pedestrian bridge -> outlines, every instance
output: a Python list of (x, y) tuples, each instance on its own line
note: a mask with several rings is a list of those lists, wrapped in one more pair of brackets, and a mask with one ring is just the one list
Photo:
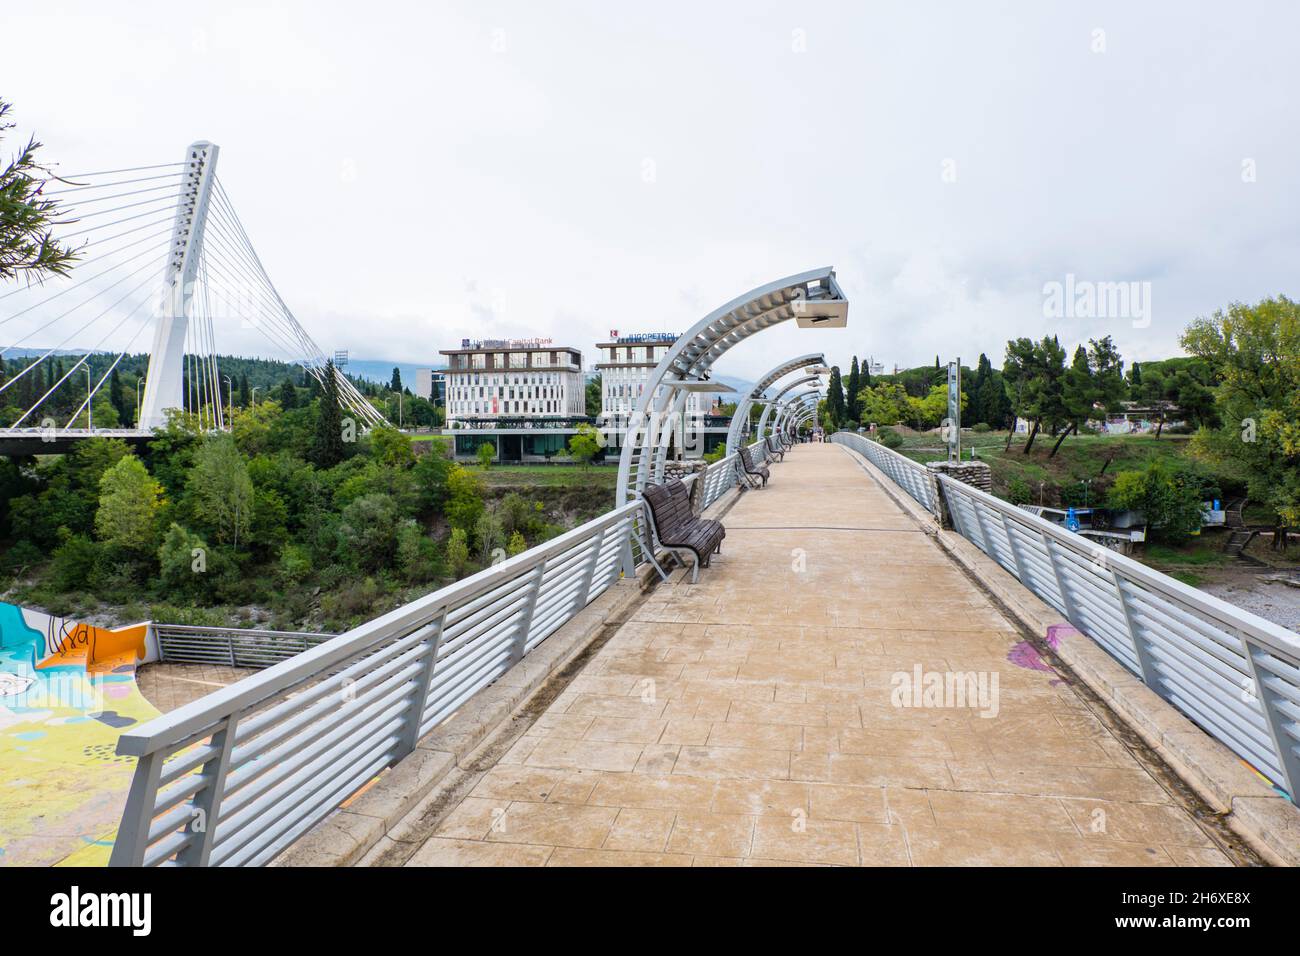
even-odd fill
[(702, 504), (728, 528), (722, 552), (692, 585), (681, 568), (661, 577), (631, 554), (648, 548), (639, 501), (123, 735), (118, 752), (140, 757), (113, 854), (114, 865), (363, 864), (395, 865), (832, 864), (1224, 865), (1298, 861), (1300, 818), (1288, 795), (1296, 755), (1300, 638), (1004, 504), (858, 437), (835, 435), (836, 443), (795, 445), (762, 490), (741, 491), (732, 454), (700, 476)]

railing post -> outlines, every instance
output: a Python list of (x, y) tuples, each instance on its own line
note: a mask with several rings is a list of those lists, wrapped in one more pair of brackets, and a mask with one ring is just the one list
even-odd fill
[[(205, 780), (203, 787), (196, 792), (191, 802), (195, 814), (188, 826), (191, 833), (198, 833), (198, 839), (190, 843), (177, 854), (177, 863), (184, 866), (207, 866), (213, 845), (225, 782), (234, 745), (239, 714), (235, 712), (227, 716), (218, 730), (214, 731), (211, 744), (217, 751), (215, 755), (204, 763), (199, 773)], [(194, 827), (200, 819), (204, 828), (197, 832)]]
[(1139, 666), (1143, 683), (1152, 690), (1160, 695), (1158, 671), (1133, 617), (1128, 601), (1123, 589), (1121, 578), (1116, 570), (1110, 569), (1114, 589)]
[(1065, 585), (1064, 577), (1060, 568), (1057, 557), (1053, 548), (1051, 538), (1044, 532), (1040, 532), (1040, 536), (1047, 554), (1057, 584), (1063, 607), (1063, 611), (1069, 623), (1077, 629), (1079, 629), (1072, 599)]
[(1000, 520), (1011, 551), (1016, 570), (1017, 578), (1024, 586), (1029, 587), (1022, 559), (1014, 536), (1011, 528), (1011, 524), (1005, 513), (999, 513)]
[(123, 814), (114, 842), (110, 857), (109, 867), (142, 867), (155, 810), (158, 785), (164, 760), (163, 754), (155, 752), (143, 755), (138, 760), (131, 781)]
[(576, 613), (586, 606), (588, 596), (602, 549), (605, 532), (604, 526), (598, 529), (593, 542), (591, 558), (585, 565), (583, 574), (571, 613)]
[(441, 647), (447, 609), (444, 605), (434, 621), (427, 626), (430, 630), (427, 653), (421, 662), (421, 668), (414, 678), (413, 696), (399, 751), (403, 755), (413, 752), (418, 742), (423, 721), (424, 707), (428, 697), (436, 667), (437, 657)]
[(1258, 701), (1276, 753), (1283, 777), (1281, 783), (1294, 802), (1300, 800), (1296, 787), (1300, 785), (1300, 760), (1283, 726), (1285, 716), (1277, 706), (1279, 696), (1268, 688), (1266, 682), (1269, 676), (1255, 659), (1255, 650), (1244, 634), (1236, 631), (1236, 636), (1240, 640), (1253, 677)]
[(971, 506), (976, 518), (976, 523), (979, 529), (984, 545), (983, 549), (987, 555), (995, 561), (999, 560), (994, 548), (992, 538), (988, 531), (983, 514), (980, 507), (979, 502), (972, 501)]
[(526, 649), (538, 596), (547, 565), (547, 561), (543, 560), (537, 567), (529, 587), (529, 593), (522, 611), (520, 624), (511, 656), (511, 665), (518, 663), (524, 656)]

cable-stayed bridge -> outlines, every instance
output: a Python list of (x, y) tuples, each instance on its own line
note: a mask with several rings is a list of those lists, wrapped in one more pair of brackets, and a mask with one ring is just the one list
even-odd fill
[[(59, 203), (53, 240), (79, 253), (68, 274), (30, 282), (19, 276), (0, 288), (0, 454), (58, 452), (89, 436), (144, 440), (166, 422), (170, 410), (186, 411), (206, 431), (228, 428), (222, 385), (232, 386), (218, 365), (218, 340), (235, 329), (255, 329), (279, 357), (300, 365), (322, 384), (329, 368), (324, 352), (294, 316), (264, 266), (217, 171), (218, 146), (200, 141), (187, 148), (182, 161), (50, 176), (40, 194)], [(106, 386), (123, 360), (147, 347), (150, 358), (132, 422), (119, 422), (102, 407)], [(385, 421), (340, 370), (332, 369), (341, 402), (364, 429)]]

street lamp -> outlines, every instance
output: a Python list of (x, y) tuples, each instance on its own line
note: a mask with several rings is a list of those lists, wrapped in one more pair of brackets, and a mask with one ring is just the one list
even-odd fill
[(250, 397), (251, 404), (254, 408), (256, 404), (256, 392), (260, 387), (255, 386), (251, 388)]
[[(227, 385), (229, 416), (233, 421), (233, 384), (230, 376), (228, 375), (221, 376), (223, 377)], [(219, 396), (218, 397), (218, 408), (219, 406)]]

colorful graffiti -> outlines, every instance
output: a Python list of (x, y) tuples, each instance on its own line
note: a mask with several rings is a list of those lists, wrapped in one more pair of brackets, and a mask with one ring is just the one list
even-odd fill
[(122, 730), (158, 715), (158, 711), (141, 695), (135, 681), (136, 664), (146, 655), (146, 625), (107, 629), (70, 621), (0, 602), (0, 865), (106, 864), (135, 761), (115, 755), (116, 742)]

